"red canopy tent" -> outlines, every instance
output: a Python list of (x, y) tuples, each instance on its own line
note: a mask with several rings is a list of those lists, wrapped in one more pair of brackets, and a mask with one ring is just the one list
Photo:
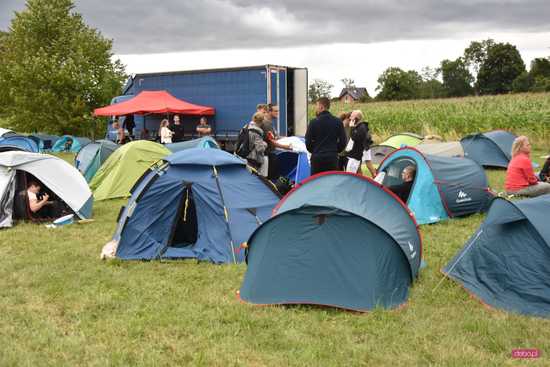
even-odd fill
[(189, 115), (206, 115), (211, 116), (215, 114), (215, 109), (211, 107), (196, 105), (176, 98), (166, 91), (143, 91), (129, 100), (101, 108), (95, 109), (94, 116), (119, 116), (131, 114), (158, 114), (173, 113)]

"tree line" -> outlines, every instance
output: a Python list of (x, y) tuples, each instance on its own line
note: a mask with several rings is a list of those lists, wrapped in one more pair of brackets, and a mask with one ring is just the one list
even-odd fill
[[(378, 81), (376, 100), (403, 100), (460, 97), (476, 95), (492, 95), (508, 93), (535, 92), (550, 92), (550, 58), (537, 58), (532, 61), (528, 72), (517, 47), (509, 43), (498, 43), (491, 39), (481, 41), (473, 41), (464, 51), (463, 55), (454, 60), (443, 59), (437, 68), (424, 67), (420, 72), (413, 70), (404, 70), (398, 67), (389, 67), (378, 77)], [(309, 85), (309, 94), (311, 100), (324, 96), (330, 96), (333, 87), (328, 81), (316, 79)], [(346, 87), (354, 86), (352, 79), (341, 79)]]

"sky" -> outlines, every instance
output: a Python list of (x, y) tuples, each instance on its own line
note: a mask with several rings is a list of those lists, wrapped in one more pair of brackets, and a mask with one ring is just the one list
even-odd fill
[[(113, 40), (115, 53), (125, 65), (128, 73), (152, 72), (272, 64), (309, 68), (309, 80), (326, 79), (334, 85), (333, 94), (338, 94), (342, 87), (341, 78), (353, 78), (357, 86), (366, 87), (374, 96), (378, 76), (388, 67), (393, 66), (420, 71), (424, 66), (437, 67), (441, 60), (458, 58), (471, 41), (492, 38), (500, 42), (510, 42), (518, 47), (526, 64), (536, 57), (550, 56), (550, 3), (546, 0), (351, 0), (345, 1), (337, 0), (265, 0), (261, 2), (246, 0), (165, 0), (154, 2), (143, 0), (122, 1), (102, 0), (75, 0), (76, 11), (82, 14), (86, 23), (100, 30), (103, 35)], [(25, 0), (0, 0), (0, 29), (7, 30), (14, 11), (21, 11), (25, 6)]]

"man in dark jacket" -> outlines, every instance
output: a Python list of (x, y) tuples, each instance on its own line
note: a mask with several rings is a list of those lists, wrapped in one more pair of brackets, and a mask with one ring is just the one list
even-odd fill
[(181, 124), (179, 115), (174, 115), (173, 119), (173, 123), (170, 128), (173, 132), (174, 133), (172, 139), (173, 142), (180, 142), (184, 140), (184, 129), (182, 124)]
[(305, 138), (307, 150), (311, 153), (311, 175), (326, 171), (337, 170), (338, 162), (338, 153), (342, 152), (346, 145), (346, 134), (341, 120), (335, 117), (329, 112), (330, 106), (329, 98), (323, 97), (316, 102), (316, 109), (317, 117), (309, 122)]

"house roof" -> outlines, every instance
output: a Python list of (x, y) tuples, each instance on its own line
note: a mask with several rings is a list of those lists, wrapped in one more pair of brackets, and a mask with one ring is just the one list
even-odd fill
[(368, 92), (366, 88), (360, 87), (354, 87), (350, 88), (343, 88), (338, 98), (342, 98), (345, 94), (350, 94), (350, 96), (356, 100), (361, 99), (364, 95), (368, 96)]

